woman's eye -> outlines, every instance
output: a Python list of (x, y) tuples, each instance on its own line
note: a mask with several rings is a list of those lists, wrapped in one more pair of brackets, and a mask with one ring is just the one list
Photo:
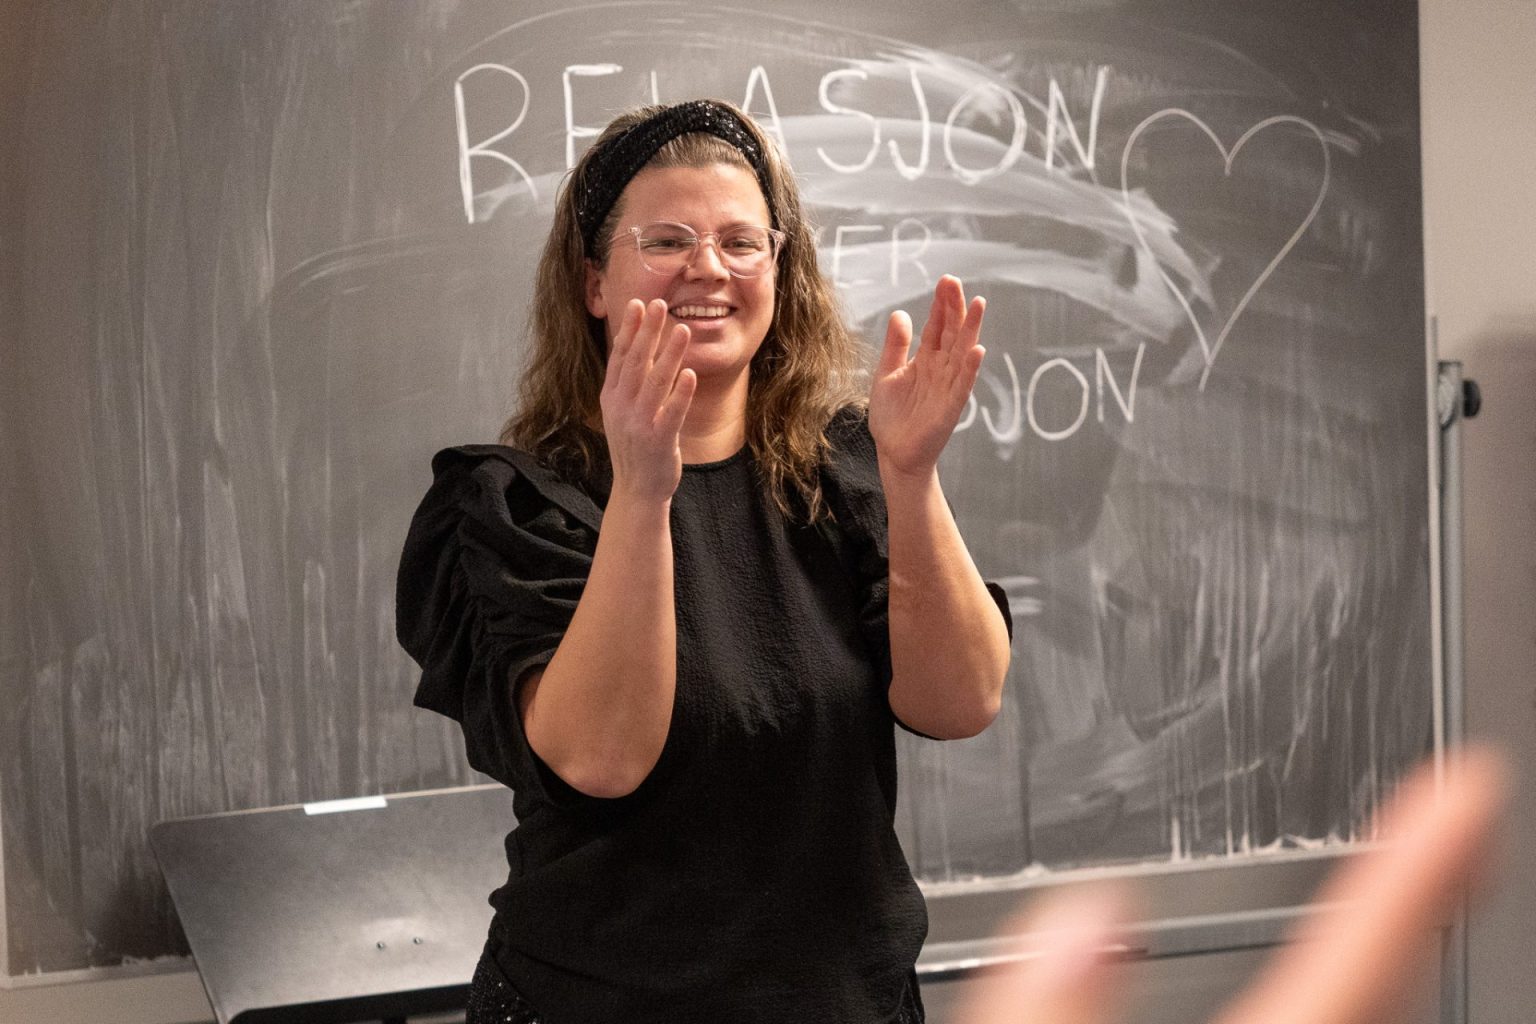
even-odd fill
[(691, 247), (694, 241), (690, 238), (676, 237), (660, 237), (642, 239), (642, 245), (647, 251), (658, 252), (674, 252), (683, 250)]
[(740, 253), (751, 253), (761, 251), (765, 245), (764, 241), (754, 236), (737, 236), (727, 238), (724, 242), (725, 248), (730, 251)]

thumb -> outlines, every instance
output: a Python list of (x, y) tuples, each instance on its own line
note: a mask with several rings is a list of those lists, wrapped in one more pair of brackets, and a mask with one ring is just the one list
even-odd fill
[(877, 368), (877, 377), (886, 377), (902, 368), (906, 363), (912, 337), (912, 324), (909, 316), (904, 310), (897, 310), (891, 314), (881, 354)]

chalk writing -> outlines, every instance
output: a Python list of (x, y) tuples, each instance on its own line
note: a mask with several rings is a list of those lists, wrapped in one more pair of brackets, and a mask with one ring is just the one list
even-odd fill
[[(830, 250), (825, 246), (826, 226), (818, 226), (815, 232), (816, 241), (822, 252), (828, 276), (838, 288), (850, 289), (874, 283), (873, 277), (849, 277), (846, 268), (851, 261), (856, 271), (866, 273), (874, 272), (873, 262), (878, 261), (892, 288), (913, 280), (909, 271), (904, 279), (903, 268), (914, 268), (924, 290), (932, 287), (938, 279), (921, 259), (933, 242), (933, 233), (926, 223), (916, 218), (906, 217), (889, 227), (877, 224), (858, 224), (840, 225), (833, 229)], [(849, 242), (854, 235), (886, 234), (886, 238), (878, 242)]]
[[(932, 240), (932, 232), (922, 221), (908, 217), (901, 220), (893, 227), (891, 235), (889, 270), (889, 283), (894, 288), (901, 283), (900, 275), (901, 265), (906, 263), (916, 267), (921, 279), (931, 283), (934, 279), (920, 258), (928, 249)], [(917, 242), (914, 248), (903, 251), (904, 231), (907, 229), (914, 229), (920, 234), (913, 236)]]
[[(1090, 390), (1086, 376), (1066, 358), (1057, 357), (1048, 360), (1039, 365), (1030, 378), (1025, 404), (1026, 414), (1030, 427), (1037, 435), (1046, 440), (1062, 440), (1075, 434), (1087, 418)], [(1065, 427), (1053, 430), (1042, 426), (1035, 412), (1035, 398), (1038, 385), (1048, 370), (1058, 367), (1065, 371), (1074, 379), (1080, 389), (1081, 397), (1079, 409), (1074, 419)]]
[(818, 89), (818, 96), (822, 107), (830, 113), (846, 115), (860, 119), (868, 124), (871, 137), (868, 152), (862, 160), (854, 164), (843, 164), (835, 160), (821, 147), (817, 147), (817, 154), (829, 169), (842, 173), (857, 173), (867, 169), (874, 161), (879, 151), (880, 128), (878, 119), (868, 113), (834, 103), (829, 96), (833, 83), (845, 78), (867, 79), (868, 75), (863, 69), (851, 68), (829, 72), (821, 78)]
[[(945, 120), (943, 132), (943, 147), (946, 159), (957, 178), (966, 184), (975, 185), (1006, 171), (1015, 163), (1023, 151), (1026, 129), (1025, 110), (1015, 95), (995, 83), (983, 81), (973, 85), (956, 101)], [(961, 164), (953, 149), (952, 138), (957, 119), (967, 106), (988, 91), (997, 92), (1005, 101), (1012, 120), (1012, 136), (1003, 156), (992, 167), (981, 169), (968, 168)]]
[(891, 161), (900, 176), (908, 181), (912, 181), (922, 177), (928, 165), (930, 151), (929, 110), (923, 88), (915, 65), (908, 64), (907, 68), (915, 100), (917, 104), (921, 131), (918, 163), (914, 166), (908, 165), (901, 156), (896, 140), (887, 140)]
[(1223, 158), (1225, 175), (1230, 177), (1234, 160), (1246, 144), (1261, 132), (1282, 125), (1295, 125), (1315, 137), (1322, 153), (1322, 169), (1313, 203), (1298, 225), (1250, 284), (1223, 323), (1214, 341), (1210, 341), (1186, 294), (1161, 265), (1157, 264), (1159, 273), (1186, 315), (1196, 335), (1204, 362), (1198, 385), (1203, 392), (1217, 356), (1236, 322), (1255, 294), (1299, 240), (1317, 215), (1329, 186), (1331, 166), (1328, 144), (1322, 133), (1314, 124), (1300, 117), (1285, 115), (1270, 117), (1254, 125), (1244, 132), (1229, 151), (1217, 135), (1203, 120), (1186, 110), (1170, 108), (1156, 112), (1145, 119), (1131, 132), (1123, 149), (1121, 161), (1121, 192), (1125, 215), (1142, 246), (1151, 251), (1140, 221), (1130, 200), (1129, 164), (1132, 151), (1143, 134), (1157, 122), (1173, 118), (1181, 118), (1193, 124), (1208, 138)]
[[(1121, 153), (1120, 213), (1193, 329), (1202, 361), (1197, 387), (1204, 391), (1219, 354), (1246, 307), (1317, 216), (1330, 182), (1329, 149), (1319, 128), (1298, 116), (1278, 115), (1255, 123), (1228, 149), (1206, 123), (1188, 110), (1169, 107), (1146, 118), (1130, 133)], [(1289, 124), (1315, 137), (1322, 153), (1322, 169), (1312, 207), (1248, 286), (1213, 335), (1195, 310), (1188, 286), (1180, 284), (1155, 252), (1144, 217), (1162, 212), (1149, 202), (1132, 202), (1130, 157), (1150, 128), (1173, 118), (1193, 124), (1215, 147), (1227, 177), (1244, 146), (1259, 133)], [(843, 140), (856, 142), (851, 151), (813, 146), (819, 165), (839, 176), (872, 173), (883, 156), (900, 181), (915, 183), (933, 172), (932, 136), (938, 131), (944, 173), (965, 187), (975, 187), (1005, 174), (1022, 159), (1030, 135), (1025, 100), (1043, 114), (1039, 154), (1046, 170), (1066, 174), (1069, 158), (1096, 184), (1100, 121), (1107, 93), (1108, 67), (1096, 68), (1085, 119), (1074, 119), (1065, 91), (1054, 77), (1047, 79), (1044, 102), (987, 77), (949, 84), (953, 98), (941, 124), (935, 126), (920, 64), (910, 61), (899, 64), (911, 93), (913, 118), (901, 121), (913, 147), (906, 155), (882, 125), (896, 125), (858, 104), (860, 89), (872, 81), (871, 67), (890, 75), (891, 65), (842, 66), (827, 71), (817, 79), (817, 102), (822, 112), (849, 124)], [(1027, 430), (1042, 441), (1072, 438), (1090, 418), (1105, 422), (1107, 395), (1127, 425), (1133, 421), (1144, 343), (1124, 385), (1114, 377), (1104, 351), (1094, 350), (1092, 373), (1063, 356), (1042, 361), (1022, 384), (1012, 354), (1003, 353), (1005, 376), (982, 375), (993, 401), (979, 405), (974, 397), (958, 430), (969, 429), (978, 418), (999, 443), (1013, 443)], [(511, 169), (536, 199), (535, 181), (521, 163), (497, 146), (509, 140), (527, 118), (533, 91), (524, 75), (505, 65), (479, 64), (457, 77), (454, 90), (459, 179), (466, 219), (476, 220), (475, 160), (488, 157)], [(935, 237), (931, 225), (908, 215), (892, 224), (848, 223), (833, 226), (830, 253), (823, 253), (830, 278), (844, 293), (879, 284), (898, 290), (912, 284), (912, 273), (929, 286), (934, 279), (924, 259)], [(515, 113), (501, 128), (478, 141), (470, 141), (464, 83), (471, 76), (492, 73), (504, 75), (516, 86)], [(565, 164), (573, 166), (580, 144), (601, 130), (578, 112), (580, 81), (624, 73), (618, 63), (567, 64), (560, 73)], [(742, 103), (787, 150), (784, 121), (766, 64), (753, 64), (746, 76)], [(1037, 393), (1076, 394), (1058, 423), (1036, 406)], [(998, 138), (980, 135), (969, 125), (982, 115), (998, 125)], [(642, 70), (652, 101), (660, 101), (655, 68)], [(975, 164), (975, 152), (985, 152), (990, 163)], [(963, 137), (970, 147), (969, 164), (959, 143)], [(976, 149), (979, 138), (991, 149)]]
[(1055, 78), (1048, 81), (1048, 102), (1046, 135), (1044, 147), (1045, 163), (1048, 168), (1053, 166), (1057, 153), (1058, 124), (1065, 128), (1065, 138), (1070, 141), (1082, 165), (1089, 173), (1092, 180), (1098, 182), (1095, 170), (1095, 156), (1101, 109), (1109, 71), (1108, 67), (1100, 67), (1096, 73), (1088, 123), (1088, 140), (1085, 147), (1069, 114), (1065, 97)]
[[(1030, 135), (1025, 103), (1015, 90), (987, 77), (970, 83), (950, 105), (939, 131), (946, 173), (967, 186), (974, 186), (1008, 172), (1024, 153)], [(486, 157), (513, 168), (528, 191), (537, 197), (534, 181), (522, 164), (496, 146), (511, 136), (527, 117), (532, 92), (525, 76), (510, 66), (484, 62), (462, 73), (455, 82), (454, 93), (461, 198), (467, 221), (476, 222), (474, 160)], [(900, 179), (914, 182), (932, 173), (932, 114), (917, 62), (901, 64), (911, 90), (914, 116), (900, 122), (915, 126), (916, 148), (915, 163), (903, 155), (896, 138), (886, 138), (880, 117), (836, 97), (839, 90), (851, 91), (870, 80), (870, 72), (862, 67), (839, 67), (821, 74), (817, 86), (818, 104), (825, 113), (848, 120), (860, 135), (867, 133), (869, 143), (857, 160), (839, 159), (822, 146), (815, 146), (814, 153), (825, 168), (839, 174), (859, 174), (873, 167), (883, 151)], [(1087, 117), (1086, 139), (1069, 111), (1065, 92), (1054, 78), (1048, 80), (1045, 103), (1026, 96), (1030, 105), (1044, 111), (1045, 127), (1039, 134), (1041, 155), (1046, 167), (1066, 173), (1065, 161), (1057, 162), (1067, 146), (1092, 179), (1095, 174), (1095, 152), (1109, 68), (1098, 68)], [(473, 74), (501, 73), (518, 83), (517, 113), (506, 125), (480, 141), (470, 142), (464, 81)], [(560, 77), (565, 168), (574, 165), (579, 143), (597, 136), (601, 125), (585, 123), (578, 113), (579, 80), (624, 74), (626, 68), (616, 63), (577, 63), (563, 67)], [(741, 104), (788, 153), (790, 148), (767, 66), (758, 63), (748, 70)], [(1002, 111), (1007, 142), (992, 164), (976, 167), (966, 163), (957, 144), (962, 137), (973, 142), (980, 136), (967, 126), (973, 113)], [(636, 72), (644, 75), (650, 102), (661, 102), (656, 68)], [(481, 103), (500, 102), (482, 97)]]
[[(754, 65), (749, 72), (741, 109), (751, 115), (765, 131), (774, 136), (780, 147), (786, 153), (789, 149), (767, 71), (762, 65)], [(765, 108), (759, 108), (754, 101), (760, 89)]]
[[(834, 230), (830, 275), (834, 283), (839, 287), (850, 288), (870, 283), (870, 279), (862, 278), (845, 280), (843, 276), (843, 261), (846, 250), (845, 239), (857, 234), (879, 233), (885, 230), (881, 225), (854, 224), (837, 226)], [(894, 241), (892, 247), (894, 251)]]
[[(471, 160), (476, 157), (490, 158), (506, 164), (519, 175), (532, 195), (537, 195), (532, 179), (519, 162), (492, 147), (498, 142), (510, 136), (523, 122), (527, 114), (531, 96), (527, 79), (516, 70), (497, 64), (479, 64), (463, 72), (455, 79), (454, 92), (459, 178), (466, 219), (474, 223), (474, 195)], [(477, 143), (471, 144), (468, 139), (468, 125), (463, 83), (473, 75), (484, 72), (496, 72), (510, 77), (520, 86), (521, 100), (518, 113), (506, 127)]]
[[(1094, 348), (1094, 377), (1092, 385), (1084, 371), (1066, 357), (1052, 357), (1040, 363), (1031, 374), (1027, 385), (1021, 385), (1019, 373), (1011, 353), (1003, 352), (1002, 361), (1007, 383), (984, 367), (977, 384), (989, 392), (998, 412), (980, 403), (973, 392), (965, 412), (955, 429), (957, 434), (970, 429), (979, 415), (989, 436), (1000, 445), (1011, 445), (1022, 439), (1025, 424), (1041, 440), (1062, 441), (1075, 435), (1088, 419), (1091, 398), (1094, 403), (1096, 423), (1106, 423), (1105, 392), (1111, 396), (1127, 424), (1134, 422), (1137, 389), (1146, 345), (1142, 342), (1137, 348), (1132, 367), (1124, 386), (1116, 379), (1103, 348)], [(1045, 388), (1058, 386), (1047, 382), (1047, 374), (1051, 374), (1052, 380), (1065, 379), (1062, 386), (1079, 394), (1078, 410), (1063, 424), (1044, 423), (1036, 411), (1037, 397)]]
[(562, 72), (562, 88), (564, 97), (565, 159), (567, 169), (575, 164), (576, 156), (575, 144), (578, 138), (592, 138), (601, 133), (601, 126), (575, 125), (572, 80), (577, 77), (596, 77), (616, 74), (623, 70), (617, 63), (568, 65)]

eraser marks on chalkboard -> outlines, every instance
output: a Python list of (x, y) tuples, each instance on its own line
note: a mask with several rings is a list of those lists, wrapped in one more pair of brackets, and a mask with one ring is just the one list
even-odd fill
[(1136, 249), (1131, 246), (1127, 246), (1115, 276), (1116, 285), (1127, 290), (1134, 289), (1138, 279)]

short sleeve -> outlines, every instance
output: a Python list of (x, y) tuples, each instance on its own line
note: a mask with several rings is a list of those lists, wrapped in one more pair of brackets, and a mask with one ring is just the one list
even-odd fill
[(887, 509), (878, 470), (875, 447), (863, 410), (849, 406), (838, 413), (826, 429), (830, 449), (821, 469), (822, 492), (832, 518), (824, 530), (853, 579), (858, 597), (860, 628), (883, 681), (888, 684), (891, 674), (887, 603), (889, 599)]
[(566, 631), (588, 577), (601, 513), (569, 486), (558, 483), (525, 454), (496, 446), (473, 446), (442, 451), (433, 459), (434, 481), (413, 517), (400, 563), (396, 595), (397, 634), (401, 644), (423, 670), (414, 703), (460, 722), (470, 766), (513, 788), (520, 797), (560, 801), (578, 795), (537, 758), (526, 740), (513, 696), (513, 681), (550, 660)]
[[(821, 478), (823, 493), (834, 520), (831, 534), (843, 560), (854, 577), (860, 600), (859, 620), (861, 630), (887, 685), (891, 677), (888, 604), (889, 584), (887, 507), (879, 473), (875, 443), (869, 431), (866, 411), (856, 407), (846, 407), (837, 414), (826, 430), (831, 450), (824, 463)], [(1013, 623), (1006, 593), (996, 582), (984, 580), (985, 587), (997, 606), (1012, 641)]]

